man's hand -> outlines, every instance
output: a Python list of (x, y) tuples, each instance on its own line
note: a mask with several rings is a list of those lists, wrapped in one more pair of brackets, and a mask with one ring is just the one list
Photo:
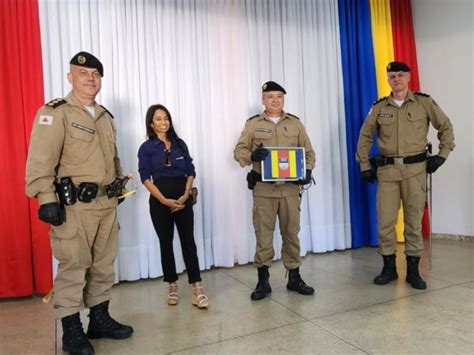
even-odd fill
[(366, 171), (362, 171), (360, 174), (362, 180), (369, 183), (374, 183), (376, 179), (374, 172), (371, 170), (364, 170)]
[(428, 174), (432, 174), (433, 173), (444, 163), (446, 159), (438, 155), (435, 155), (428, 158), (427, 166), (426, 170)]
[(52, 202), (41, 205), (38, 211), (38, 215), (39, 219), (45, 222), (54, 226), (59, 226), (63, 224), (64, 220), (64, 216), (63, 211), (58, 202)]
[(306, 175), (304, 179), (301, 179), (297, 181), (296, 182), (297, 185), (306, 185), (310, 183), (311, 181), (312, 175), (312, 171), (309, 169), (306, 170)]
[(262, 143), (261, 143), (258, 148), (257, 148), (251, 153), (251, 157), (250, 157), (253, 162), (259, 162), (265, 159), (268, 154), (268, 150), (265, 148), (264, 148)]

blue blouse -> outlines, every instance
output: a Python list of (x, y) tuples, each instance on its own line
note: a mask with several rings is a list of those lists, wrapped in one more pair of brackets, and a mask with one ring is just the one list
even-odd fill
[[(155, 138), (153, 139), (149, 139), (141, 145), (138, 152), (139, 168), (139, 172), (142, 183), (146, 180), (151, 178), (154, 181), (161, 177), (171, 177), (196, 176), (195, 169), (191, 157), (187, 154), (185, 152), (176, 141), (173, 141), (171, 147), (167, 153), (164, 143), (160, 140)], [(165, 159), (169, 156), (168, 164), (165, 166)]]

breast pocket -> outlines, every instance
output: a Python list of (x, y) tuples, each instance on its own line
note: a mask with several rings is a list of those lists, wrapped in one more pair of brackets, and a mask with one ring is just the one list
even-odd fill
[(428, 126), (428, 121), (426, 117), (424, 115), (415, 113), (409, 113), (408, 115), (408, 119), (409, 125), (413, 128), (417, 129), (421, 129), (427, 126)]
[(63, 159), (70, 162), (83, 161), (90, 154), (93, 149), (94, 139), (96, 134), (95, 130), (89, 128), (85, 126), (88, 130), (83, 129), (71, 126), (67, 132), (63, 150)]
[(394, 117), (378, 117), (377, 122), (379, 127), (378, 131), (378, 135), (383, 139), (387, 139), (388, 138), (392, 135), (394, 127), (395, 121)]
[(257, 146), (261, 144), (263, 144), (263, 146), (268, 146), (271, 141), (272, 134), (271, 130), (270, 132), (266, 131), (256, 131), (254, 134), (254, 142)]
[(279, 142), (281, 146), (282, 145), (290, 147), (294, 147), (298, 146), (298, 144), (299, 130), (293, 127), (283, 127), (283, 132), (281, 141)]

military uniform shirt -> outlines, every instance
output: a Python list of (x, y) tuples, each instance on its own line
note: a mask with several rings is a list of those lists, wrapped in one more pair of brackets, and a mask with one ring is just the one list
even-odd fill
[(95, 104), (95, 117), (84, 107), (71, 91), (66, 98), (54, 100), (40, 108), (35, 119), (32, 132), (26, 170), (26, 194), (31, 197), (37, 197), (40, 204), (57, 201), (54, 183), (57, 179), (64, 177), (71, 177), (75, 185), (85, 182), (90, 182), (105, 186), (113, 182), (117, 177), (122, 175), (122, 171), (116, 148), (116, 128), (111, 114), (102, 106)]
[[(377, 144), (381, 155), (389, 157), (407, 157), (423, 153), (428, 142), (427, 137), (430, 122), (438, 131), (439, 145), (439, 155), (446, 159), (455, 146), (453, 128), (449, 118), (429, 95), (409, 91), (405, 100), (400, 108), (395, 102), (392, 95), (377, 101), (372, 107), (361, 129), (357, 150), (356, 159), (360, 162), (361, 171), (370, 170), (369, 151), (373, 143), (373, 134), (377, 131)], [(379, 168), (378, 177), (380, 181), (395, 181), (410, 177), (424, 171), (426, 164), (409, 164), (400, 166), (389, 165)]]
[[(276, 124), (263, 113), (253, 117), (248, 120), (236, 146), (234, 152), (234, 157), (239, 163), (243, 167), (251, 165), (254, 171), (261, 173), (261, 163), (252, 161), (250, 157), (252, 152), (261, 144), (265, 147), (305, 147), (306, 168), (312, 170), (315, 164), (315, 154), (309, 138), (303, 125), (297, 117), (287, 113), (283, 112), (280, 120)], [(279, 197), (293, 195), (299, 193), (299, 186), (291, 183), (278, 182), (273, 184), (267, 183), (258, 183), (254, 190), (254, 196)]]

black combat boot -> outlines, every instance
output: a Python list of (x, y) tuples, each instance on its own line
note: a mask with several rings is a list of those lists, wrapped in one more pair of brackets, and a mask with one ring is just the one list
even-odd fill
[(426, 289), (427, 287), (426, 283), (421, 277), (419, 273), (418, 267), (419, 265), (420, 257), (412, 256), (406, 256), (407, 264), (407, 269), (406, 282), (411, 284), (412, 287), (416, 289)]
[(374, 283), (378, 285), (384, 285), (392, 281), (397, 280), (398, 276), (396, 268), (396, 256), (397, 255), (394, 254), (390, 255), (382, 255), (384, 261), (384, 265), (381, 274), (375, 277), (374, 279)]
[(90, 355), (94, 354), (94, 349), (84, 333), (78, 312), (74, 314), (61, 319), (63, 331), (62, 342), (62, 347), (63, 351), (68, 353), (72, 355)]
[(260, 300), (266, 297), (266, 295), (272, 292), (271, 285), (270, 287), (269, 280), (269, 275), (268, 266), (262, 266), (257, 269), (258, 271), (258, 282), (256, 288), (251, 294), (251, 299), (254, 300)]
[(287, 288), (289, 290), (295, 291), (303, 295), (310, 295), (314, 294), (314, 288), (311, 287), (307, 285), (306, 284), (302, 279), (299, 272), (299, 268), (289, 270)]
[(133, 333), (133, 328), (130, 326), (124, 325), (114, 320), (110, 315), (108, 311), (109, 301), (106, 301), (90, 308), (90, 315), (89, 313), (90, 320), (87, 335), (90, 339), (106, 338), (117, 339), (122, 339), (130, 337)]

